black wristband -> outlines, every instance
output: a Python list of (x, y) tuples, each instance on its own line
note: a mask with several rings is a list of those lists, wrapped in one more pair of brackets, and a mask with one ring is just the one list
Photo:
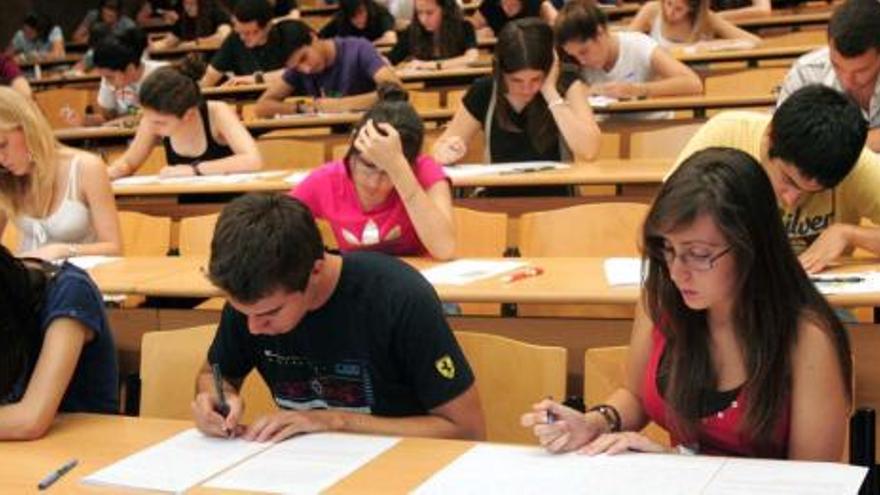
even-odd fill
[(190, 163), (191, 168), (192, 166), (193, 171), (196, 176), (200, 176), (203, 175), (200, 169), (199, 170), (199, 166), (201, 163), (200, 161), (197, 161)]
[(262, 84), (265, 82), (264, 73), (261, 71), (257, 71), (252, 75), (254, 75), (254, 79), (257, 84)]
[(592, 412), (594, 411), (600, 413), (608, 424), (611, 432), (620, 432), (622, 427), (621, 416), (615, 407), (607, 404), (599, 404), (588, 409), (587, 412)]

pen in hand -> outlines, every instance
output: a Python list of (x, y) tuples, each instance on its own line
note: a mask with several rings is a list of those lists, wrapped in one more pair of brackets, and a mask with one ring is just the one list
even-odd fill
[(866, 278), (859, 276), (815, 276), (810, 278), (810, 280), (815, 283), (857, 283), (864, 282)]
[(65, 474), (71, 470), (77, 465), (78, 461), (77, 459), (72, 459), (57, 469), (51, 472), (38, 483), (38, 490), (46, 490), (57, 481)]
[[(552, 424), (556, 422), (558, 418), (557, 414), (555, 413), (548, 407), (546, 411), (546, 424)], [(551, 401), (553, 400), (552, 396), (547, 396), (547, 400)]]
[[(214, 362), (211, 366), (212, 370), (214, 386), (218, 401), (215, 407), (215, 411), (225, 419), (229, 414), (230, 408), (226, 400), (223, 388), (223, 380), (219, 364)], [(223, 430), (227, 437), (229, 437), (231, 432), (227, 428), (224, 422)]]

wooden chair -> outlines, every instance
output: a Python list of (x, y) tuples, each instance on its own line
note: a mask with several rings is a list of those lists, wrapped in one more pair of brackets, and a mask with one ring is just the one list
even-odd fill
[[(208, 325), (189, 329), (149, 332), (143, 335), (141, 350), (141, 395), (140, 416), (176, 419), (192, 419), (192, 414), (190, 405), (194, 395), (194, 385), (197, 374), (206, 359), (207, 351), (216, 331), (216, 325)], [(252, 372), (244, 381), (241, 391), (241, 396), (245, 404), (244, 423), (249, 423), (259, 416), (277, 409), (268, 389), (256, 372)]]
[(268, 170), (287, 169), (310, 169), (318, 167), (325, 162), (325, 143), (319, 140), (287, 139), (260, 139), (256, 142), (262, 156), (264, 168)]
[[(584, 401), (589, 406), (604, 402), (615, 390), (623, 386), (625, 382), (628, 351), (628, 346), (615, 346), (589, 349), (586, 350), (584, 358)], [(662, 445), (670, 446), (669, 435), (667, 431), (654, 423), (650, 423), (641, 432)]]
[(522, 414), (531, 410), (531, 405), (546, 397), (563, 398), (565, 393), (567, 352), (563, 347), (538, 346), (495, 335), (467, 332), (455, 332), (456, 337), (472, 368), (475, 375), (487, 428), (487, 441), (534, 444), (535, 440), (530, 431), (519, 424), (519, 419)]
[(53, 129), (70, 128), (71, 124), (67, 121), (66, 114), (73, 113), (81, 117), (85, 116), (87, 106), (94, 102), (94, 91), (89, 89), (75, 88), (57, 88), (33, 93), (34, 99)]
[(669, 125), (633, 131), (629, 135), (629, 149), (628, 158), (676, 158), (688, 142), (703, 124), (702, 122), (689, 122), (691, 123)]
[(436, 110), (441, 108), (441, 100), (439, 91), (423, 90), (418, 91), (409, 91), (409, 101), (417, 111), (432, 110)]
[(212, 237), (219, 213), (199, 216), (191, 216), (183, 218), (180, 223), (179, 242), (178, 246), (181, 256), (209, 256)]
[[(617, 256), (630, 257), (639, 256), (638, 239), (642, 223), (649, 206), (641, 203), (630, 203), (616, 202), (585, 204), (567, 208), (526, 214), (520, 218), (519, 225), (518, 247), (522, 257), (576, 256), (611, 257)], [(517, 308), (519, 316), (557, 316), (603, 318), (632, 318), (633, 305), (546, 305), (518, 304)]]
[(163, 256), (167, 255), (171, 246), (171, 219), (167, 217), (159, 217), (131, 211), (121, 211), (119, 216), (123, 245), (123, 253), (127, 256)]
[[(498, 257), (503, 255), (507, 247), (507, 234), (508, 224), (506, 214), (485, 212), (458, 207), (454, 207), (456, 242), (455, 258), (470, 257)], [(471, 315), (489, 315), (498, 316), (500, 312), (500, 305), (489, 303), (461, 303), (460, 307), (462, 314)]]

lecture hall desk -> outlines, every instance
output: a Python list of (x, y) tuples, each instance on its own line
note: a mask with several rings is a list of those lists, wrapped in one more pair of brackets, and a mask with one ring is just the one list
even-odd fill
[[(579, 164), (567, 169), (505, 175), (489, 175), (452, 179), (454, 189), (459, 192), (465, 188), (485, 186), (503, 187), (534, 185), (612, 185), (617, 187), (617, 200), (628, 199), (646, 201), (669, 171), (672, 164), (670, 159), (633, 159), (629, 160), (601, 160), (596, 162)], [(248, 192), (267, 191), (288, 191), (293, 185), (284, 181), (284, 177), (297, 170), (288, 170), (276, 176), (237, 184), (165, 184), (113, 186), (118, 208), (175, 218), (216, 212), (234, 196)], [(464, 202), (476, 207), (500, 198), (476, 198), (467, 200), (459, 199), (456, 203)], [(565, 199), (589, 201), (589, 197)]]
[[(49, 434), (41, 439), (28, 442), (0, 442), (0, 489), (5, 493), (36, 493), (38, 482), (47, 474), (72, 458), (78, 459), (79, 464), (50, 488), (50, 493), (109, 494), (123, 491), (120, 487), (104, 487), (84, 484), (79, 481), (95, 471), (194, 426), (190, 420), (182, 420), (85, 414), (63, 414), (58, 416)], [(468, 450), (475, 443), (467, 441), (413, 438), (406, 438), (323, 493), (349, 495), (368, 493), (399, 494), (408, 493), (437, 471)], [(202, 494), (227, 493), (232, 492), (198, 487), (186, 493)], [(143, 491), (125, 490), (124, 493), (148, 493)]]

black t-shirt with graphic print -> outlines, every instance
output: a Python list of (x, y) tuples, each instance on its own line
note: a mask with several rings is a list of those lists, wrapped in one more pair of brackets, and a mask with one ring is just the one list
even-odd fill
[(278, 406), (289, 409), (335, 408), (383, 416), (399, 417), (421, 415), (457, 397), (474, 383), (473, 374), (444, 318), (440, 302), (432, 286), (415, 270), (397, 259), (377, 253), (356, 252), (344, 254), (341, 275), (333, 294), (323, 306), (307, 314), (297, 326), (285, 334), (270, 336), (249, 334), (246, 316), (226, 304), (217, 333), (208, 353), (208, 362), (219, 363), (224, 377), (242, 378), (255, 367), (269, 387)]

